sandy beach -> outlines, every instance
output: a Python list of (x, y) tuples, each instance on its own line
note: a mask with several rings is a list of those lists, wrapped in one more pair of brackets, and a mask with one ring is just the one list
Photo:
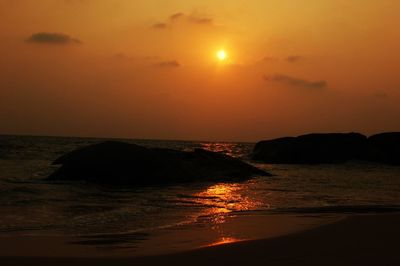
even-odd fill
[[(170, 265), (400, 265), (400, 259), (398, 243), (400, 236), (400, 214), (383, 214), (375, 215), (369, 214), (367, 215), (352, 215), (340, 220), (303, 231), (282, 236), (265, 239), (210, 246), (189, 251), (165, 255), (151, 256), (95, 258), (51, 257), (47, 256), (37, 257), (30, 256), (20, 257), (1, 257), (0, 261), (2, 266), (15, 265), (102, 265), (159, 265), (163, 264)], [(2, 249), (8, 243), (1, 242)], [(20, 248), (30, 248), (26, 246)]]
[(72, 235), (56, 233), (46, 235), (34, 233), (34, 231), (16, 234), (4, 234), (0, 236), (0, 257), (48, 257), (61, 258), (65, 257), (76, 258), (121, 258), (155, 256), (174, 254), (232, 243), (275, 238), (304, 231), (343, 219), (345, 215), (320, 214), (316, 215), (302, 214), (262, 214), (257, 212), (250, 215), (231, 214), (231, 213), (213, 216), (211, 220), (207, 217), (200, 218), (192, 223), (178, 225), (171, 227), (154, 229), (149, 231), (120, 233), (116, 234)]

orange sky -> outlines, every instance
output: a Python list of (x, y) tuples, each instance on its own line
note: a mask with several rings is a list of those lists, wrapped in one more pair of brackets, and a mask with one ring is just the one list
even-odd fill
[[(0, 0), (0, 134), (21, 134), (176, 139), (226, 140), (249, 141), (310, 132), (332, 132), (355, 131), (368, 134), (384, 131), (400, 131), (400, 31), (398, 14), (400, 0), (311, 0), (303, 1), (281, 0), (250, 0), (242, 1), (220, 0), (134, 0)], [(229, 58), (222, 63), (214, 56), (219, 49), (225, 49)]]

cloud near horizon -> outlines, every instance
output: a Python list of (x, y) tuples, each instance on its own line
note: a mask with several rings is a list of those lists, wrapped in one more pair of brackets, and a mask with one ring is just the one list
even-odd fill
[(296, 55), (291, 55), (293, 56), (289, 56), (284, 59), (289, 63), (295, 63), (305, 60), (305, 57)]
[(277, 62), (284, 62), (293, 64), (296, 63), (301, 62), (306, 60), (306, 57), (298, 55), (294, 55), (283, 57), (272, 56), (268, 55), (270, 56), (266, 56), (259, 61), (262, 62), (266, 63)]
[(164, 29), (168, 28), (168, 24), (166, 23), (155, 23), (157, 24), (153, 24), (152, 27), (152, 28), (160, 30), (164, 30)]
[(166, 61), (160, 62), (154, 66), (161, 68), (176, 68), (181, 66), (179, 62), (175, 60), (169, 60), (171, 61)]
[(373, 94), (374, 97), (382, 99), (385, 99), (389, 97), (389, 96), (390, 95), (385, 92), (377, 92)]
[(325, 80), (315, 81), (311, 81), (294, 77), (283, 74), (278, 74), (270, 76), (264, 75), (264, 80), (268, 82), (275, 82), (290, 86), (295, 87), (310, 89), (322, 89), (327, 87), (327, 83)]
[(66, 34), (60, 33), (56, 33), (40, 32), (38, 33), (32, 34), (26, 41), (30, 43), (49, 44), (79, 44), (83, 43), (78, 39), (74, 38)]
[(277, 61), (280, 59), (277, 57), (270, 56), (266, 56), (260, 61), (265, 62), (270, 62)]
[(204, 24), (202, 25), (211, 24), (213, 23), (213, 19), (209, 18), (200, 17), (194, 16), (188, 16), (188, 21), (192, 23), (199, 24)]

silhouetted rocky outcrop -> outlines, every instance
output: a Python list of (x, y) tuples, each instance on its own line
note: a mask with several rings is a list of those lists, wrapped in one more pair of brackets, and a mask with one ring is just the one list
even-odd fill
[(331, 163), (341, 163), (361, 156), (365, 151), (367, 140), (366, 136), (358, 133), (348, 133), (344, 134), (340, 133), (332, 133), (328, 134), (310, 134), (297, 137), (289, 137), (263, 141), (256, 144), (252, 157), (255, 160), (262, 161), (268, 163), (295, 164), (308, 164)]
[(153, 185), (162, 185), (176, 183), (198, 181), (224, 181), (243, 180), (255, 175), (270, 175), (259, 169), (239, 160), (223, 154), (197, 149), (192, 152), (188, 152), (166, 149), (147, 148), (140, 146), (122, 142), (111, 141), (89, 146), (69, 153), (57, 159), (53, 164), (59, 164), (63, 165), (48, 178), (50, 180), (80, 180), (92, 182), (112, 184), (128, 184), (140, 186)]
[(287, 164), (309, 164), (332, 163), (342, 163), (351, 160), (362, 160), (395, 165), (400, 165), (400, 132), (393, 132), (374, 135), (368, 138), (361, 134), (357, 133), (350, 133), (310, 134), (297, 137), (287, 137), (264, 141), (257, 143), (252, 154), (252, 159), (268, 163)]
[(368, 138), (367, 150), (369, 151), (361, 158), (363, 159), (376, 162), (396, 165), (400, 165), (400, 132), (392, 132), (388, 133), (383, 133), (374, 135)]

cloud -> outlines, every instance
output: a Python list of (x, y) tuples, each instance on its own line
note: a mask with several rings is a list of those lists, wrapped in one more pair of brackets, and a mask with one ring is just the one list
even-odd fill
[(265, 56), (265, 57), (261, 59), (261, 62), (267, 63), (274, 62), (280, 62), (295, 63), (303, 61), (306, 59), (305, 57), (297, 55), (291, 55), (293, 56), (281, 57), (283, 58), (271, 56)]
[(168, 20), (164, 22), (160, 22), (152, 25), (153, 30), (154, 29), (163, 30), (173, 26), (176, 23), (183, 21), (190, 24), (201, 25), (212, 25), (213, 23), (213, 19), (211, 18), (203, 17), (195, 15), (187, 15), (183, 13), (179, 12), (171, 15), (170, 15)]
[(263, 60), (260, 61), (265, 62), (272, 62), (280, 60), (278, 59), (280, 58), (269, 56), (267, 56), (261, 59)]
[(196, 24), (204, 25), (211, 24), (213, 23), (213, 19), (209, 18), (200, 17), (194, 16), (189, 16), (188, 19), (189, 22)]
[(81, 4), (85, 2), (85, 0), (65, 0), (63, 1), (67, 4), (77, 4), (75, 3)]
[(171, 61), (164, 61), (159, 63), (155, 65), (156, 67), (165, 68), (175, 68), (180, 67), (180, 65), (178, 61), (174, 60), (169, 60)]
[(323, 80), (319, 81), (310, 81), (303, 79), (297, 78), (282, 74), (275, 74), (277, 75), (269, 76), (264, 75), (264, 79), (269, 82), (275, 82), (294, 87), (310, 89), (322, 89), (326, 87), (327, 87), (327, 82)]
[(39, 32), (41, 33), (36, 33), (30, 36), (26, 41), (31, 43), (52, 44), (80, 44), (81, 42), (80, 40), (73, 38), (68, 35), (61, 33), (55, 33)]
[(140, 61), (144, 62), (148, 61), (152, 61), (154, 62), (160, 60), (160, 57), (158, 56), (150, 56), (152, 55), (144, 56), (133, 56), (123, 53), (118, 53), (113, 55), (110, 57), (116, 60), (125, 61)]
[(152, 28), (159, 30), (163, 30), (168, 28), (168, 24), (166, 23), (157, 23), (153, 25), (152, 24)]
[(374, 95), (376, 98), (385, 99), (389, 97), (389, 95), (385, 92), (376, 92)]
[(286, 61), (290, 63), (295, 63), (301, 61), (303, 61), (305, 58), (301, 56), (295, 55), (291, 55), (293, 56), (289, 56), (285, 58)]
[(180, 12), (178, 13), (176, 13), (170, 16), (169, 19), (172, 21), (176, 20), (185, 16), (185, 14)]

